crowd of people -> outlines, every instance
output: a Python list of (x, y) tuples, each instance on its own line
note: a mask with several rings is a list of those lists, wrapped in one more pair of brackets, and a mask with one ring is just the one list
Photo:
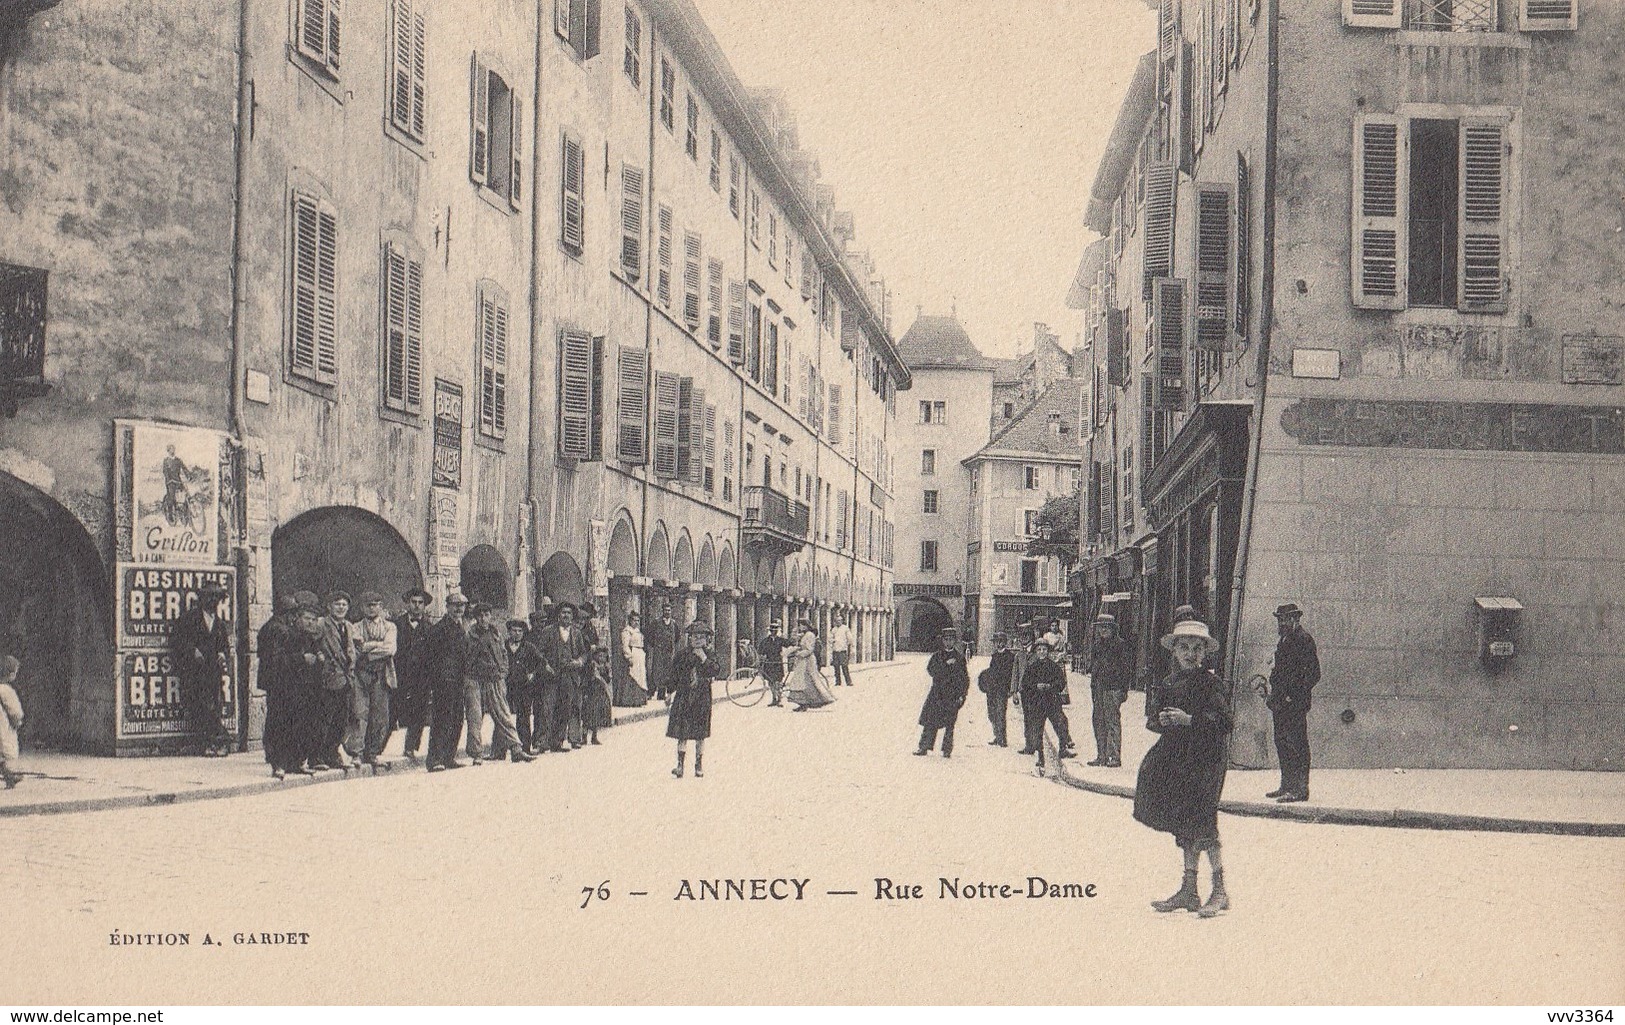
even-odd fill
[[(425, 765), (431, 773), (496, 759), (528, 763), (543, 753), (566, 752), (601, 743), (599, 732), (611, 725), (614, 697), (604, 625), (593, 604), (560, 603), (523, 619), (502, 619), (501, 610), (452, 592), (438, 621), (429, 616), (433, 598), (424, 590), (414, 589), (401, 596), (406, 610), (390, 618), (382, 594), (368, 591), (359, 596), (360, 618), (351, 619), (351, 595), (337, 590), (320, 599), (309, 590), (283, 596), (258, 636), (259, 684), (267, 696), (264, 755), (277, 779), (363, 764), (382, 766), (382, 752), (396, 729), (404, 731), (403, 754), (415, 763), (427, 737)], [(184, 659), (199, 653), (179, 647), (191, 643), (183, 637), (173, 642)], [(489, 750), (484, 741), (486, 720), (492, 723)], [(457, 760), (460, 745), (469, 762)]]

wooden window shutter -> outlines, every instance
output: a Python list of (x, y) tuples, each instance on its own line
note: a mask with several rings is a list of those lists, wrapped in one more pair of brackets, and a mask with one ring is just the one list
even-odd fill
[(1352, 27), (1398, 29), (1402, 27), (1402, 0), (1343, 0), (1343, 19), (1346, 26)]
[(1407, 295), (1407, 263), (1408, 147), (1404, 120), (1392, 115), (1367, 115), (1357, 116), (1355, 124), (1353, 175), (1353, 216), (1351, 234), (1351, 279), (1353, 304), (1360, 308), (1397, 310), (1405, 307)]
[(700, 328), (702, 321), (701, 299), (702, 283), (702, 240), (698, 234), (686, 231), (684, 241), (685, 254), (684, 275), (684, 321), (690, 330), (697, 332)]
[(643, 207), (644, 169), (628, 164), (622, 164), (622, 184), (623, 188), (621, 220), (622, 235), (620, 261), (622, 272), (629, 280), (636, 282), (641, 277), (642, 255), (642, 244), (644, 237)]
[(716, 489), (715, 475), (717, 442), (716, 434), (717, 426), (717, 407), (713, 405), (706, 405), (704, 423), (704, 453), (703, 486), (706, 493), (714, 493)]
[(299, 0), (298, 49), (301, 54), (336, 75), (340, 62), (341, 8), (340, 0)]
[(1178, 174), (1174, 164), (1165, 160), (1152, 163), (1146, 170), (1145, 179), (1146, 190), (1143, 267), (1143, 293), (1146, 298), (1151, 298), (1153, 280), (1172, 274), (1176, 195)]
[(581, 0), (555, 0), (555, 32), (558, 37), (566, 41), (570, 40), (571, 27), (575, 5), (581, 2)]
[(423, 138), (425, 123), (424, 113), (425, 91), (425, 17), (415, 0), (395, 0), (394, 10), (390, 117), (395, 128), (419, 140)]
[(618, 404), (617, 457), (622, 461), (636, 466), (648, 463), (648, 448), (649, 352), (641, 348), (620, 346), (617, 357)]
[(1087, 521), (1085, 527), (1085, 535), (1092, 537), (1101, 534), (1100, 500), (1101, 478), (1101, 465), (1097, 462), (1091, 461), (1086, 506)]
[(1245, 155), (1238, 150), (1236, 176), (1236, 209), (1234, 312), (1233, 325), (1236, 336), (1245, 343), (1248, 334), (1250, 308), (1251, 224), (1251, 189), (1249, 165)]
[(661, 304), (669, 309), (672, 303), (672, 283), (674, 232), (672, 208), (663, 204), (658, 207), (657, 270), (657, 296)]
[(301, 376), (316, 377), (319, 307), (318, 273), (320, 248), (318, 237), (319, 205), (314, 196), (295, 192), (291, 204), (291, 288), (289, 319), (289, 370)]
[(471, 143), (470, 176), (474, 182), (484, 185), (489, 181), (490, 174), (489, 117), (489, 72), (477, 53), (471, 58), (471, 118), (470, 133)]
[(634, 86), (641, 89), (641, 42), (642, 26), (641, 19), (629, 3), (624, 9), (625, 41), (623, 71)]
[(1129, 371), (1127, 350), (1126, 311), (1118, 309), (1108, 309), (1106, 314), (1107, 336), (1105, 369), (1109, 383), (1117, 388), (1128, 385)]
[(423, 291), (424, 265), (421, 260), (408, 259), (406, 265), (407, 272), (406, 313), (405, 405), (409, 412), (421, 411), (423, 388)]
[(330, 383), (336, 380), (337, 320), (337, 214), (334, 208), (324, 201), (319, 204), (317, 219), (317, 304), (315, 366), (317, 379)]
[(689, 433), (688, 442), (689, 454), (688, 473), (686, 479), (689, 484), (702, 485), (704, 478), (704, 457), (706, 434), (706, 414), (705, 391), (700, 388), (692, 388), (689, 405)]
[(1185, 361), (1187, 304), (1186, 283), (1183, 279), (1159, 278), (1154, 283), (1152, 302), (1152, 329), (1155, 342), (1153, 407), (1159, 410), (1182, 410), (1185, 404)]
[(1196, 274), (1193, 331), (1193, 345), (1205, 351), (1223, 352), (1231, 349), (1229, 334), (1233, 316), (1234, 272), (1232, 235), (1234, 187), (1228, 183), (1200, 183), (1196, 192), (1195, 261)]
[(407, 408), (407, 307), (408, 303), (407, 258), (400, 248), (390, 242), (383, 246), (383, 293), (381, 306), (383, 315), (383, 396), (386, 407), (399, 410)]
[(1519, 26), (1524, 31), (1573, 31), (1577, 24), (1577, 11), (1579, 0), (1519, 0)]
[(745, 363), (746, 288), (743, 282), (735, 280), (729, 283), (728, 355), (730, 362), (737, 366)]
[(1462, 118), (1460, 129), (1460, 150), (1458, 260), (1458, 308), (1464, 312), (1505, 312), (1508, 306), (1507, 235), (1508, 124), (1503, 118)]
[(590, 457), (592, 434), (593, 339), (584, 332), (565, 330), (560, 335), (558, 408), (559, 412), (558, 454), (565, 457), (585, 461)]
[(482, 433), (493, 438), (505, 437), (506, 425), (508, 320), (506, 300), (493, 289), (481, 289), (480, 296), (480, 427)]
[(707, 340), (714, 351), (720, 349), (722, 341), (723, 297), (723, 264), (720, 259), (712, 258), (708, 264), (708, 276), (707, 299), (708, 310), (707, 323)]
[(509, 92), (510, 105), (509, 114), (510, 131), (509, 136), (510, 143), (508, 156), (511, 170), (508, 180), (508, 202), (512, 209), (519, 210), (522, 202), (522, 181), (524, 172), (522, 158), (522, 134), (523, 128), (522, 101), (516, 88)]
[(594, 336), (592, 342), (590, 399), (591, 403), (589, 459), (593, 461), (601, 461), (604, 457), (605, 397), (605, 336)]
[(665, 372), (655, 372), (654, 447), (654, 464), (656, 476), (663, 479), (674, 479), (677, 475), (678, 415), (680, 392), (680, 379), (677, 375)]
[(602, 19), (601, 0), (585, 0), (585, 43), (578, 51), (583, 60), (590, 60), (597, 57), (601, 51)]
[(676, 438), (676, 479), (686, 482), (691, 479), (695, 454), (693, 444), (695, 425), (693, 380), (690, 376), (679, 377)]
[(562, 144), (561, 207), (561, 242), (566, 249), (577, 256), (584, 251), (584, 154), (580, 143), (566, 135)]
[(828, 388), (829, 404), (829, 414), (828, 431), (829, 441), (832, 446), (840, 446), (843, 440), (842, 395), (840, 386), (832, 384)]

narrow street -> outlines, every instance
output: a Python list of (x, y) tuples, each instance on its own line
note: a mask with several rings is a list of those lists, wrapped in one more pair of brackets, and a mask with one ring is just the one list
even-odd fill
[[(704, 779), (673, 780), (662, 719), (609, 730), (603, 748), (430, 776), (418, 771), (279, 794), (150, 809), (6, 820), (9, 891), (5, 935), (44, 970), (9, 982), (9, 1001), (36, 1004), (93, 992), (100, 1002), (279, 1002), (451, 1003), (706, 1002), (1480, 1003), (1619, 1002), (1625, 946), (1617, 915), (1625, 846), (1616, 840), (1332, 827), (1223, 817), (1231, 912), (1212, 922), (1148, 910), (1178, 884), (1178, 855), (1170, 839), (1132, 822), (1129, 803), (1034, 779), (1029, 759), (992, 747), (978, 693), (966, 704), (954, 759), (912, 757), (924, 678), (919, 655), (903, 666), (862, 672), (831, 708), (807, 713), (718, 705)], [(1025, 885), (1029, 876), (1097, 887), (1095, 898), (939, 899), (940, 879)], [(757, 879), (804, 879), (804, 899), (711, 902), (676, 899), (684, 882)], [(190, 933), (190, 947), (109, 945), (112, 933)], [(308, 946), (234, 946), (236, 932), (308, 932)], [(876, 877), (923, 887), (923, 900), (876, 901)], [(583, 890), (603, 883), (609, 896), (582, 909)]]

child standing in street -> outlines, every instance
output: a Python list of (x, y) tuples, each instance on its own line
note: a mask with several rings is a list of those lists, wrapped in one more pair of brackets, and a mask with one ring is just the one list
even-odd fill
[[(1134, 802), (1133, 818), (1157, 830), (1171, 833), (1183, 856), (1182, 887), (1169, 899), (1151, 902), (1156, 912), (1195, 911), (1203, 918), (1213, 917), (1230, 906), (1224, 883), (1216, 814), (1226, 775), (1226, 741), (1232, 726), (1229, 699), (1220, 679), (1202, 664), (1217, 643), (1200, 620), (1178, 621), (1160, 643), (1173, 655), (1174, 669), (1162, 682), (1150, 685), (1147, 728), (1161, 735), (1140, 766)], [(1197, 890), (1197, 876), (1201, 852), (1206, 851), (1212, 872), (1212, 889), (1208, 900), (1201, 904)]]
[(0, 776), (6, 789), (13, 789), (21, 778), (17, 764), (19, 756), (19, 732), (24, 719), (24, 711), (14, 685), (20, 670), (20, 663), (15, 657), (7, 655), (0, 659)]
[(584, 678), (582, 716), (587, 745), (599, 745), (598, 731), (612, 725), (612, 713), (609, 653), (607, 648), (600, 646), (591, 651), (588, 670)]

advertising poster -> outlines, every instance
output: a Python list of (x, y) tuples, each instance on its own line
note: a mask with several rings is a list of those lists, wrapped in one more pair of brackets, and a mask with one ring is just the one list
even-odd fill
[(234, 628), (235, 620), (236, 569), (232, 567), (156, 567), (143, 564), (121, 564), (118, 568), (118, 644), (120, 648), (165, 648), (174, 622), (196, 603), (201, 589), (210, 584), (225, 588), (227, 596), (221, 607), (226, 622)]
[[(120, 739), (145, 739), (163, 736), (183, 736), (200, 731), (183, 699), (180, 674), (176, 671), (172, 655), (166, 650), (120, 651), (119, 668), (118, 735)], [(235, 732), (237, 719), (235, 661), (229, 659), (220, 674), (222, 720), (230, 731)]]
[(129, 494), (119, 496), (127, 511), (131, 530), (129, 557), (132, 562), (170, 564), (208, 564), (219, 560), (222, 436), (216, 431), (147, 422), (127, 422), (117, 425), (125, 440), (117, 449), (127, 460), (121, 476)]

